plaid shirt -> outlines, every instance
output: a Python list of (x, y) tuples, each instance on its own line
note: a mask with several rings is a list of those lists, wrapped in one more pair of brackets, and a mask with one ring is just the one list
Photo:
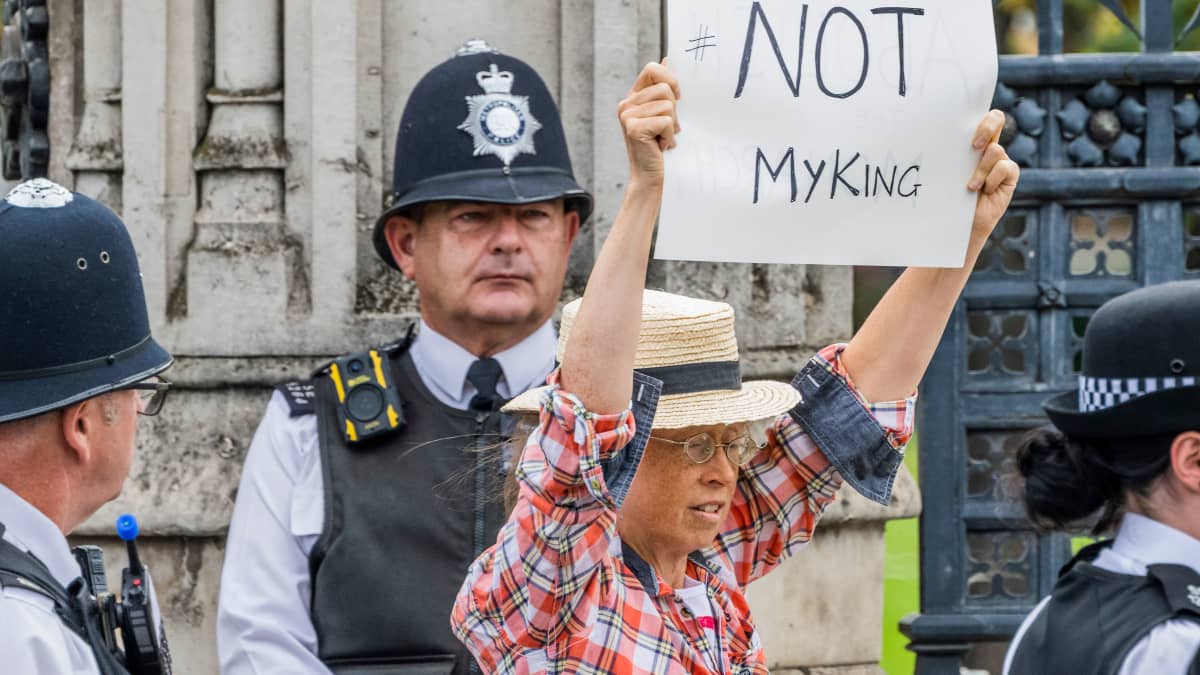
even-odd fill
[[(531, 435), (518, 468), (520, 491), (516, 506), (496, 542), (472, 564), (453, 611), (452, 628), (488, 673), (767, 673), (765, 656), (743, 592), (746, 585), (771, 571), (810, 540), (818, 520), (843, 481), (838, 472), (790, 414), (780, 415), (768, 433), (768, 445), (741, 471), (729, 518), (710, 548), (690, 556), (685, 574), (705, 585), (712, 608), (718, 645), (709, 644), (703, 627), (687, 611), (675, 591), (619, 539), (616, 504), (606, 485), (601, 464), (634, 438), (634, 417), (630, 411), (603, 416), (587, 411), (576, 397), (554, 386), (543, 399), (539, 428)], [(915, 394), (905, 400), (871, 405), (855, 394), (884, 431), (891, 447), (901, 453), (910, 435)], [(832, 345), (813, 359), (855, 391), (840, 362), (841, 345)]]

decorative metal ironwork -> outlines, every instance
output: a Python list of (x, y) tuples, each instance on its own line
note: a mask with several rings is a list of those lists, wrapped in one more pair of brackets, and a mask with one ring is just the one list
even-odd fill
[(1185, 223), (1184, 240), (1184, 256), (1185, 274), (1200, 276), (1200, 205), (1194, 204), (1187, 207), (1184, 216)]
[(1021, 600), (1032, 599), (1032, 582), (1034, 562), (1036, 558), (1037, 540), (1034, 534), (1021, 532), (972, 532), (967, 534), (967, 557), (969, 565), (966, 580), (966, 596), (971, 605), (994, 604), (1017, 605)]
[(1032, 378), (1032, 365), (1036, 363), (1037, 342), (1036, 317), (1033, 312), (969, 312), (967, 319), (969, 333), (967, 351), (967, 374), (972, 377)]
[(1033, 166), (1037, 160), (1038, 143), (1037, 139), (1044, 132), (1047, 113), (1033, 98), (1019, 95), (1016, 91), (1001, 83), (997, 87), (992, 106), (1005, 112), (1006, 122), (999, 141), (1006, 149), (1011, 159), (1023, 167)]
[(1001, 141), (1024, 168), (1013, 207), (987, 243), (926, 376), (918, 412), (923, 456), (919, 472), (923, 495), (921, 612), (902, 621), (921, 675), (957, 675), (972, 642), (1008, 640), (1029, 610), (1052, 589), (1059, 569), (1071, 553), (1069, 534), (1038, 535), (1021, 506), (1014, 456), (1023, 433), (1046, 422), (1041, 405), (1048, 397), (1075, 387), (1080, 369), (1083, 335), (1090, 316), (1107, 299), (1144, 285), (1200, 275), (1200, 81), (1195, 53), (1174, 52), (1175, 44), (1200, 23), (1200, 13), (1179, 33), (1173, 25), (1171, 0), (1141, 0), (1139, 22), (1132, 21), (1116, 0), (1101, 0), (1141, 40), (1143, 53), (1064, 55), (1063, 0), (1037, 0), (1039, 55), (1026, 57), (1002, 56), (995, 103), (1008, 117)]
[(1145, 132), (1147, 109), (1132, 95), (1104, 80), (1094, 85), (1081, 95), (1071, 99), (1056, 115), (1063, 138), (1070, 141), (1066, 148), (1067, 155), (1075, 166), (1092, 167), (1105, 165), (1116, 166), (1130, 166), (1140, 163), (1143, 143), (1141, 136)]
[(1034, 252), (1032, 244), (1037, 241), (1037, 212), (1033, 210), (1019, 209), (1013, 208), (997, 227), (997, 234), (986, 243), (973, 270), (976, 275), (1003, 278), (1032, 278)]
[(1173, 108), (1176, 131), (1180, 137), (1178, 147), (1182, 163), (1189, 166), (1195, 166), (1200, 165), (1200, 105), (1197, 101), (1200, 91), (1194, 90), (1183, 94), (1180, 101)]
[(1132, 209), (1088, 209), (1069, 212), (1067, 217), (1070, 227), (1070, 257), (1068, 269), (1071, 276), (1107, 276), (1130, 277), (1134, 272), (1135, 246), (1134, 227), (1135, 215)]
[(47, 130), (50, 100), (50, 75), (47, 40), (49, 29), (49, 15), (45, 0), (4, 0), (3, 11), (4, 26), (0, 43), (0, 128), (3, 132), (0, 142), (0, 168), (5, 179), (12, 180), (46, 176), (50, 149)]
[(987, 431), (968, 432), (967, 439), (967, 498), (973, 500), (1013, 501), (1020, 498), (1021, 483), (1016, 464), (1016, 451), (1025, 432)]
[(1067, 358), (1062, 361), (1060, 369), (1061, 374), (1060, 381), (1064, 383), (1073, 383), (1075, 379), (1082, 371), (1082, 352), (1083, 340), (1092, 312), (1075, 310), (1067, 313), (1063, 317), (1065, 324), (1064, 334), (1065, 340), (1065, 350), (1064, 354)]

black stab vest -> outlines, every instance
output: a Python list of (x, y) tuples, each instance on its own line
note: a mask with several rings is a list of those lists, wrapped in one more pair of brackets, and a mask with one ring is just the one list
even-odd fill
[[(1055, 675), (1066, 673), (1081, 675), (1111, 675), (1118, 672), (1130, 650), (1155, 627), (1170, 619), (1191, 619), (1200, 622), (1200, 603), (1188, 587), (1200, 588), (1200, 574), (1182, 565), (1150, 565), (1147, 576), (1130, 575), (1109, 571), (1091, 564), (1101, 549), (1112, 544), (1107, 541), (1084, 548), (1063, 570), (1048, 603), (1026, 631), (1013, 656), (1009, 672), (1013, 675)], [(1193, 657), (1189, 675), (1200, 675), (1200, 657), (1200, 652)]]
[(455, 599), (472, 561), (493, 542), (506, 516), (503, 503), (504, 462), (499, 460), (503, 445), (503, 414), (462, 411), (439, 402), (422, 382), (406, 350), (387, 359), (404, 407), (405, 428), (389, 436), (350, 446), (345, 443), (338, 425), (336, 396), (328, 376), (316, 378), (316, 408), (324, 487), (325, 511), (323, 530), (311, 553), (312, 618), (318, 638), (318, 656), (338, 675), (465, 675), (480, 672), (471, 655), (450, 631), (450, 616)]

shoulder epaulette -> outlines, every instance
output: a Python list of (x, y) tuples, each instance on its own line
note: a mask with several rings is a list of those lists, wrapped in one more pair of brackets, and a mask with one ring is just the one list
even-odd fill
[(1191, 568), (1183, 565), (1173, 564), (1156, 564), (1148, 566), (1148, 574), (1155, 579), (1162, 585), (1165, 596), (1173, 611), (1177, 614), (1189, 613), (1196, 618), (1200, 618), (1200, 574)]
[(314, 414), (316, 410), (316, 389), (312, 380), (304, 380), (284, 383), (274, 389), (282, 394), (289, 408), (290, 417), (297, 417), (305, 415)]

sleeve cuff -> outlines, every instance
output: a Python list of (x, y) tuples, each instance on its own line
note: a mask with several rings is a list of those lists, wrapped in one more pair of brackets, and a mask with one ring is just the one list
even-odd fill
[[(547, 379), (551, 386), (542, 407), (549, 410), (573, 439), (577, 437), (575, 420), (583, 420), (585, 425), (590, 421), (597, 441), (598, 452), (593, 461), (599, 465), (608, 497), (615, 507), (619, 508), (634, 478), (648, 442), (662, 386), (660, 380), (636, 371), (633, 374), (633, 398), (630, 409), (615, 415), (597, 415), (588, 411), (576, 396), (559, 389), (559, 371), (555, 370)], [(592, 482), (588, 481), (589, 491), (593, 488)], [(594, 497), (602, 497), (593, 490)]]
[(802, 400), (789, 414), (801, 426), (847, 483), (864, 496), (883, 505), (889, 505), (895, 478), (903, 459), (902, 445), (894, 445), (886, 428), (878, 421), (872, 409), (879, 406), (866, 403), (853, 389), (847, 377), (837, 372), (839, 350), (831, 354), (832, 360), (825, 356), (830, 347), (809, 361), (791, 383), (802, 394)]
[(578, 396), (560, 389), (557, 370), (548, 379), (551, 385), (543, 395), (541, 403), (544, 424), (547, 416), (560, 427), (570, 447), (563, 449), (577, 453), (579, 479), (590, 494), (602, 503), (618, 509), (640, 462), (644, 444), (630, 443), (636, 437), (648, 436), (650, 423), (643, 424), (636, 412), (637, 405), (615, 414), (597, 414), (587, 409)]
[(860, 392), (841, 359), (841, 355), (847, 345), (843, 343), (837, 343), (822, 349), (815, 358), (836, 375), (843, 380), (849, 390), (874, 417), (883, 429), (893, 447), (903, 452), (914, 431), (915, 407), (918, 393), (914, 391), (904, 399), (880, 402), (869, 402)]
[(634, 432), (634, 419), (630, 408), (615, 414), (597, 414), (587, 409), (579, 398), (555, 385), (548, 389), (542, 402), (543, 409), (548, 410), (553, 418), (572, 439), (578, 448), (586, 448), (596, 461), (609, 460), (613, 454), (628, 442)]

